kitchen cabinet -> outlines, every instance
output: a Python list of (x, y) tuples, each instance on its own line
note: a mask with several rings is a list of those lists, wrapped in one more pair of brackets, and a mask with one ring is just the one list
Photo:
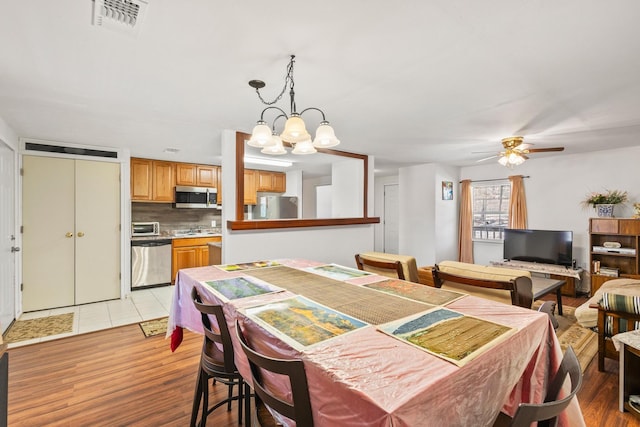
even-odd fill
[(176, 238), (172, 240), (172, 272), (171, 283), (174, 284), (178, 269), (198, 267), (209, 265), (209, 248), (208, 243), (221, 242), (221, 236), (215, 236), (213, 237), (203, 237), (181, 238)]
[(257, 204), (257, 187), (258, 171), (254, 170), (244, 169), (244, 205), (253, 205)]
[(273, 187), (273, 192), (277, 192), (282, 193), (286, 192), (286, 173), (274, 172), (273, 175), (272, 179)]
[(189, 164), (185, 163), (178, 163), (176, 166), (176, 185), (209, 187), (218, 188), (218, 171), (219, 167), (210, 165)]
[(23, 235), (23, 284), (22, 307), (24, 311), (41, 310), (120, 298), (120, 167), (119, 163), (36, 156), (23, 156), (23, 209), (22, 213)]
[(131, 158), (131, 201), (158, 202), (163, 202), (170, 203), (174, 202), (175, 174), (175, 164), (172, 162), (160, 161), (147, 159)]
[(257, 191), (272, 192), (280, 192), (282, 193), (286, 191), (286, 174), (281, 172), (264, 171), (260, 170), (261, 171), (257, 171), (258, 175)]
[[(640, 279), (640, 259), (638, 255), (638, 251), (640, 244), (640, 219), (618, 218), (590, 218), (590, 257), (591, 279), (591, 296), (595, 293), (605, 281), (619, 278), (600, 274), (599, 270), (605, 267), (618, 269), (619, 277)], [(605, 242), (615, 242), (620, 244), (622, 248), (602, 249)], [(599, 269), (593, 267), (599, 263)]]
[(131, 184), (131, 200), (151, 201), (152, 197), (152, 160), (131, 158), (130, 164)]

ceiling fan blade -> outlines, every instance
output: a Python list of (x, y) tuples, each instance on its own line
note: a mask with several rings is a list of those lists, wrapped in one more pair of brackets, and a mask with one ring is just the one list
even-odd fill
[(564, 151), (564, 147), (552, 147), (548, 148), (531, 148), (527, 149), (528, 154), (529, 153), (544, 152), (555, 152)]
[(496, 158), (500, 155), (495, 155), (488, 157), (477, 160), (476, 162), (481, 162), (495, 158)]

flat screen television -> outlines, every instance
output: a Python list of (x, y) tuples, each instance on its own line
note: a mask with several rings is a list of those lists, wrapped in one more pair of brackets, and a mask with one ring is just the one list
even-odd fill
[(548, 264), (555, 264), (565, 266), (572, 266), (572, 240), (573, 235), (572, 231), (539, 230), (517, 229), (504, 229), (504, 250), (503, 255), (505, 260), (515, 260)]

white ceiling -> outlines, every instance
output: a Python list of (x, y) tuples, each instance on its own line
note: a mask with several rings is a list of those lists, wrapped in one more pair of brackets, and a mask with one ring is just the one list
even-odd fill
[[(500, 150), (500, 138), (520, 133), (537, 148), (565, 146), (564, 153), (534, 154), (534, 158), (640, 144), (640, 3), (636, 0), (408, 0), (396, 2), (381, 0), (325, 0), (312, 6), (300, 1), (151, 0), (137, 37), (92, 25), (92, 0), (0, 0), (0, 117), (21, 137), (94, 145), (129, 148), (133, 156), (219, 164), (221, 129), (232, 129), (250, 132), (264, 107), (247, 83), (251, 78), (265, 81), (264, 97), (273, 98), (281, 91), (290, 54), (296, 54), (295, 83), (297, 108), (321, 107), (342, 142), (338, 149), (375, 155), (378, 169), (433, 161), (463, 166)], [(319, 113), (302, 116), (312, 129), (320, 119)], [(173, 155), (162, 152), (169, 146), (182, 151)], [(278, 105), (289, 112), (287, 95)]]

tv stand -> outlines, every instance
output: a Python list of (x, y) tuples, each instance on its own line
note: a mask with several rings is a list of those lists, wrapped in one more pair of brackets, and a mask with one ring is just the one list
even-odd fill
[(566, 280), (566, 284), (562, 286), (561, 291), (562, 295), (576, 297), (576, 280), (581, 281), (583, 270), (582, 268), (574, 268), (551, 264), (534, 263), (522, 261), (503, 260), (501, 261), (491, 261), (491, 266), (510, 268), (530, 271), (532, 273), (544, 274), (547, 277), (555, 279), (562, 279)]

